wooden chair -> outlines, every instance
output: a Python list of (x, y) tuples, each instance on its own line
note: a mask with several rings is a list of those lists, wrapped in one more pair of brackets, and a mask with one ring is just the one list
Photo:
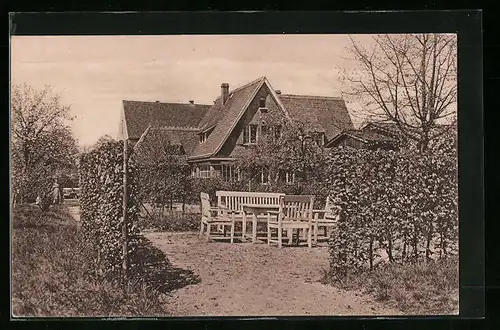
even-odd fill
[(247, 223), (252, 221), (252, 232), (251, 236), (252, 242), (257, 242), (257, 222), (267, 224), (268, 216), (263, 213), (248, 216), (243, 210), (243, 205), (253, 204), (254, 205), (269, 205), (276, 206), (276, 210), (278, 209), (280, 201), (280, 197), (286, 195), (282, 193), (248, 192), (229, 191), (216, 191), (217, 202), (217, 206), (229, 211), (235, 213), (236, 221), (242, 221), (242, 239), (247, 238)]
[(336, 226), (338, 222), (338, 218), (340, 214), (339, 209), (332, 201), (330, 197), (327, 197), (324, 210), (313, 210), (314, 217), (313, 226), (313, 231), (314, 243), (317, 244), (319, 231), (320, 227), (324, 229), (324, 238), (328, 238), (328, 228)]
[[(229, 239), (232, 244), (234, 241), (235, 215), (222, 208), (210, 206), (209, 194), (201, 192), (200, 194), (201, 202), (201, 220), (200, 237), (202, 237), (205, 233), (207, 241), (214, 240), (220, 240)], [(226, 226), (230, 226), (230, 237), (226, 236)], [(215, 225), (218, 229), (214, 232), (211, 231), (211, 227)], [(215, 235), (216, 233), (220, 235)]]
[[(268, 244), (276, 243), (280, 249), (282, 248), (283, 240), (283, 230), (286, 230), (290, 232), (295, 229), (299, 230), (303, 230), (307, 232), (307, 241), (308, 247), (312, 247), (313, 212), (314, 196), (306, 195), (289, 195), (280, 197), (280, 207), (277, 219), (272, 219), (271, 214), (268, 215)], [(277, 228), (277, 237), (276, 239), (272, 237), (272, 230)], [(291, 245), (292, 235), (287, 235), (288, 243)]]

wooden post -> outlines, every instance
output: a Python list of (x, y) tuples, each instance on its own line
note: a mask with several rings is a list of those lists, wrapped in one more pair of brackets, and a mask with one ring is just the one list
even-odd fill
[(125, 280), (128, 276), (128, 238), (127, 215), (128, 193), (127, 187), (128, 165), (128, 158), (127, 151), (128, 153), (127, 139), (124, 138), (123, 143), (123, 194), (122, 215), (123, 219), (122, 228), (123, 249), (122, 253), (123, 255), (122, 267), (125, 278)]

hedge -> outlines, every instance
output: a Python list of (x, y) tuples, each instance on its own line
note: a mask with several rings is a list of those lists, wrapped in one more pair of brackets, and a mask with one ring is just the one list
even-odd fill
[[(89, 152), (81, 155), (79, 168), (81, 193), (80, 199), (82, 228), (86, 239), (94, 249), (94, 261), (97, 274), (109, 278), (115, 278), (121, 274), (122, 256), (122, 226), (123, 222), (122, 211), (123, 187), (123, 146), (121, 142), (115, 141), (108, 141)], [(131, 256), (137, 247), (137, 236), (139, 232), (135, 225), (137, 219), (139, 208), (137, 203), (136, 166), (133, 159), (129, 159), (128, 174), (128, 192), (129, 196), (127, 205), (129, 242), (128, 243), (128, 252)]]
[(417, 154), (409, 150), (400, 152), (378, 150), (374, 151), (339, 147), (334, 149), (328, 157), (327, 180), (330, 195), (342, 209), (338, 225), (333, 231), (329, 241), (331, 271), (335, 276), (343, 277), (350, 273), (374, 268), (377, 260), (401, 263), (417, 263), (422, 261), (443, 258), (457, 253), (458, 243), (458, 185), (457, 181), (456, 140), (451, 139), (436, 147), (433, 151), (423, 155)]

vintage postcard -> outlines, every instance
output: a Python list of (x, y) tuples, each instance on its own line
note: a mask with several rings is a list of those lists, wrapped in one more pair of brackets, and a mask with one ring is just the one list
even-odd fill
[(459, 309), (459, 249), (457, 138), (457, 35), (446, 33), (398, 34), (135, 35), (11, 36), (12, 315), (16, 317), (117, 316), (149, 317), (154, 316), (346, 316), (455, 315)]

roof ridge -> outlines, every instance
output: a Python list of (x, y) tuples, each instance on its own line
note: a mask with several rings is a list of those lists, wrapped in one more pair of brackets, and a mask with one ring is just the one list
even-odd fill
[(324, 96), (308, 95), (290, 94), (280, 94), (279, 97), (297, 98), (301, 98), (320, 99), (341, 100), (343, 100), (342, 97), (328, 96)]
[(150, 101), (132, 100), (121, 100), (124, 102), (133, 102), (142, 103), (161, 104), (171, 104), (180, 105), (199, 106), (205, 106), (209, 107), (212, 106), (208, 104), (192, 103), (173, 102), (164, 102)]
[(157, 127), (152, 127), (152, 129), (157, 129), (166, 131), (169, 130), (175, 130), (194, 131), (198, 131), (199, 129), (199, 128), (191, 126), (161, 126)]
[[(244, 88), (248, 87), (253, 84), (261, 81), (267, 78), (264, 76), (262, 76), (250, 82), (245, 84), (245, 85), (240, 86), (234, 89), (229, 91), (230, 94), (240, 90)], [(221, 97), (219, 96), (216, 100)]]

